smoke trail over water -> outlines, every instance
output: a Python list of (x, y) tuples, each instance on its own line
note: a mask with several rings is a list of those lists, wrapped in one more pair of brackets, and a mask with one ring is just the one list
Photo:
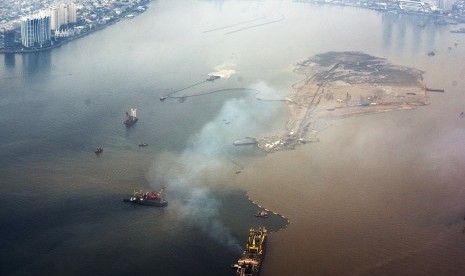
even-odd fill
[(235, 240), (221, 220), (219, 210), (222, 204), (215, 197), (213, 192), (214, 186), (222, 180), (214, 180), (216, 176), (221, 176), (227, 169), (238, 165), (232, 164), (228, 155), (226, 146), (231, 145), (237, 135), (245, 135), (257, 130), (257, 125), (260, 126), (275, 114), (276, 104), (265, 104), (261, 102), (255, 102), (250, 98), (231, 99), (226, 102), (216, 117), (205, 125), (198, 133), (191, 138), (187, 147), (182, 153), (176, 156), (170, 153), (159, 155), (153, 164), (151, 173), (153, 177), (152, 182), (157, 187), (161, 181), (166, 185), (169, 196), (170, 206), (179, 206), (179, 214), (182, 220), (197, 227), (217, 241), (228, 245), (231, 249), (240, 252), (241, 249), (237, 240)]
[(228, 67), (233, 67), (236, 65), (232, 63), (225, 63), (218, 66), (214, 67), (215, 71), (210, 73), (209, 72), (209, 76), (218, 76), (222, 78), (230, 78), (234, 73), (235, 75), (235, 70)]

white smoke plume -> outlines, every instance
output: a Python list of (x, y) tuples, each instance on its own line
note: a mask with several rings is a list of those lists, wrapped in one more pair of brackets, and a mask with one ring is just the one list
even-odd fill
[[(181, 154), (169, 153), (158, 155), (153, 164), (151, 174), (154, 178), (150, 181), (158, 186), (161, 181), (166, 185), (170, 204), (168, 208), (179, 208), (179, 214), (181, 219), (194, 225), (219, 242), (228, 244), (232, 250), (240, 252), (241, 248), (222, 221), (219, 212), (221, 205), (212, 192), (216, 185), (220, 186), (225, 173), (234, 172), (234, 165), (228, 155), (228, 150), (234, 150), (229, 147), (236, 138), (246, 136), (257, 132), (257, 126), (268, 125), (276, 114), (276, 104), (253, 101), (251, 97), (229, 99), (214, 119), (204, 125), (202, 129), (191, 138), (185, 150)], [(260, 91), (269, 96), (275, 92), (272, 88), (265, 84), (255, 85), (266, 91)], [(233, 167), (231, 171), (227, 169)]]
[(223, 224), (219, 213), (220, 203), (215, 197), (210, 187), (205, 184), (207, 179), (212, 172), (218, 170), (221, 162), (212, 158), (212, 152), (198, 152), (195, 147), (191, 147), (179, 156), (166, 155), (160, 156), (160, 160), (155, 161), (151, 175), (156, 177), (151, 181), (159, 185), (162, 181), (167, 188), (169, 208), (178, 208), (179, 215), (181, 220), (197, 227), (217, 241), (224, 244), (225, 243), (233, 250), (240, 252), (241, 249), (238, 242), (231, 234), (228, 228)]
[(220, 65), (215, 67), (214, 66), (215, 71), (208, 74), (210, 76), (218, 76), (222, 78), (230, 78), (234, 73), (235, 75), (235, 70), (230, 68), (235, 66), (235, 64), (231, 63), (224, 63)]

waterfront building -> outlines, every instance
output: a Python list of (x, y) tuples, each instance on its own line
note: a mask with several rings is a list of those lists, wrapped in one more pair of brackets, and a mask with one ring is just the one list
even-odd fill
[(67, 29), (61, 30), (59, 30), (59, 29), (55, 31), (54, 36), (56, 38), (65, 38), (73, 35), (75, 31)]
[(438, 0), (423, 0), (421, 1), (429, 5), (430, 9), (433, 11), (435, 11), (439, 9), (440, 7), (440, 1)]
[(63, 24), (64, 25), (68, 24), (68, 6), (65, 4), (61, 4), (58, 9), (59, 10), (58, 12), (59, 22), (59, 26), (60, 28)]
[(431, 12), (430, 6), (426, 3), (421, 1), (401, 0), (397, 1), (397, 2), (399, 6), (400, 10), (412, 12), (424, 12), (426, 13)]
[(58, 8), (57, 6), (53, 6), (51, 7), (50, 8), (50, 27), (52, 31), (59, 29), (60, 27), (59, 23)]
[(4, 34), (4, 46), (6, 49), (10, 48), (14, 48), (16, 45), (16, 30), (13, 28), (4, 28), (3, 32)]
[(50, 13), (44, 10), (37, 13), (31, 15), (25, 16), (21, 18), (21, 42), (24, 47), (41, 47), (45, 45), (50, 42), (51, 38), (50, 19)]
[(442, 3), (442, 9), (445, 10), (451, 10), (453, 6), (456, 1), (454, 0), (442, 0), (441, 3), (442, 1), (441, 5)]
[(68, 6), (68, 22), (71, 23), (76, 23), (77, 21), (77, 11), (76, 13), (77, 8), (75, 3), (69, 3)]
[(76, 23), (77, 21), (76, 4), (72, 3), (68, 3), (70, 4), (61, 4), (58, 6), (52, 6), (49, 8), (50, 12), (50, 26), (52, 31), (58, 30), (64, 25), (66, 25), (70, 23)]

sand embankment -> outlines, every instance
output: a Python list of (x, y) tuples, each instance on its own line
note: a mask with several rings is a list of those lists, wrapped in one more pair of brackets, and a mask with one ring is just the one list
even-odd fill
[[(317, 134), (321, 141), (292, 151), (280, 151), (252, 161), (234, 182), (248, 191), (252, 199), (264, 206), (289, 218), (290, 223), (286, 229), (270, 236), (267, 256), (262, 271), (263, 275), (459, 275), (457, 269), (465, 267), (463, 239), (463, 215), (450, 214), (447, 202), (454, 190), (460, 190), (460, 184), (443, 186), (444, 176), (437, 173), (444, 166), (430, 158), (431, 152), (425, 145), (424, 137), (432, 130), (420, 111), (401, 114), (387, 111), (410, 109), (427, 104), (428, 97), (421, 82), (422, 71), (388, 64), (384, 60), (357, 53), (330, 53), (302, 62), (296, 70), (306, 76), (302, 83), (296, 84), (294, 94), (288, 98), (290, 118), (284, 134), (276, 136), (277, 145), (268, 151), (293, 148)], [(317, 121), (331, 121), (333, 126), (320, 133), (317, 127)], [(459, 178), (462, 173), (453, 169), (448, 177)], [(263, 138), (262, 146), (268, 143)]]
[(292, 148), (310, 142), (318, 141), (318, 134), (331, 120), (398, 110), (409, 109), (428, 104), (428, 99), (422, 79), (423, 72), (416, 69), (390, 64), (383, 59), (357, 52), (330, 52), (325, 54), (321, 54), (298, 63), (294, 71), (305, 76), (302, 81), (293, 85), (294, 92), (287, 98), (289, 118), (283, 133), (261, 138), (258, 143), (261, 148), (268, 152)]

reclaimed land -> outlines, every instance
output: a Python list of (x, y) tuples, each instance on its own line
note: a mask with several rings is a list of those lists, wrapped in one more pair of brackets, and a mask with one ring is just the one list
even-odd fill
[(329, 52), (315, 56), (296, 64), (294, 72), (306, 76), (303, 80), (293, 85), (293, 93), (286, 99), (289, 112), (289, 119), (282, 134), (264, 137), (258, 140), (258, 146), (267, 152), (288, 149), (293, 149), (297, 146), (305, 143), (318, 141), (317, 134), (323, 128), (332, 120), (391, 111), (411, 109), (428, 104), (428, 97), (423, 82), (422, 71), (408, 67), (390, 64), (384, 59), (359, 52)]

